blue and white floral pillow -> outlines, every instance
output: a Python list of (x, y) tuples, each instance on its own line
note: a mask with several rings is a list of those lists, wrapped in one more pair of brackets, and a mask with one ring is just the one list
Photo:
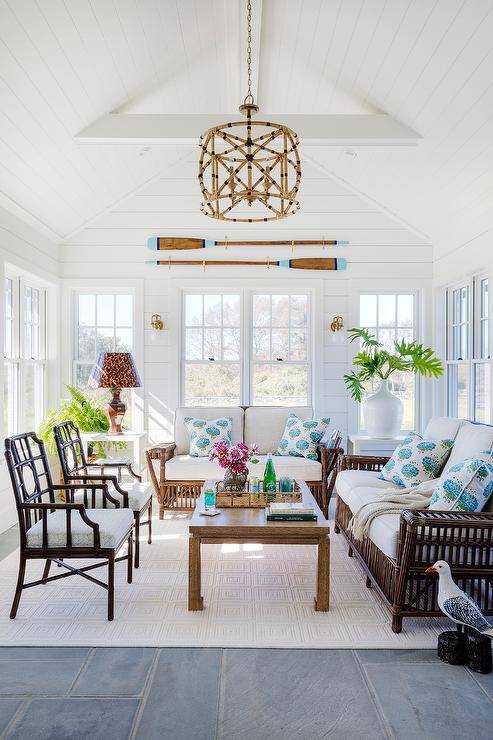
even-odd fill
[(414, 487), (425, 481), (433, 479), (439, 476), (454, 443), (453, 439), (424, 439), (416, 433), (412, 433), (396, 448), (392, 456), (383, 468), (378, 477), (402, 487)]
[(330, 421), (329, 417), (313, 420), (304, 420), (300, 418), (292, 412), (288, 417), (284, 431), (275, 454), (282, 456), (303, 457), (314, 460), (318, 459), (317, 448), (324, 436)]
[(479, 457), (472, 457), (458, 462), (450, 467), (446, 474), (434, 489), (429, 508), (435, 510), (455, 510), (467, 512), (482, 511), (493, 491), (493, 465)]
[(215, 443), (220, 441), (224, 441), (230, 446), (232, 439), (232, 417), (223, 417), (213, 420), (208, 420), (191, 417), (184, 417), (184, 423), (190, 439), (190, 456), (195, 457), (208, 457)]

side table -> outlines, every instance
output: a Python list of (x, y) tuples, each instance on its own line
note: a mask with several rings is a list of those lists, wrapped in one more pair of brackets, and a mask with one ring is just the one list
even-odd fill
[(380, 438), (370, 437), (366, 435), (350, 434), (348, 437), (348, 454), (353, 455), (360, 455), (363, 449), (383, 447), (394, 450), (408, 435), (398, 435), (392, 438)]
[(140, 474), (145, 467), (144, 451), (147, 446), (148, 434), (146, 431), (142, 432), (126, 431), (120, 435), (112, 435), (107, 433), (87, 432), (81, 433), (81, 439), (87, 450), (87, 444), (95, 442), (103, 442), (107, 443), (118, 442), (124, 442), (132, 448), (129, 452), (129, 458), (135, 469)]

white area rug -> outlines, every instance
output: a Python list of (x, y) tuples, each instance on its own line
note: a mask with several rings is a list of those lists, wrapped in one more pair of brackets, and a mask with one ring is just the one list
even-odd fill
[[(396, 636), (391, 630), (389, 613), (373, 589), (366, 589), (363, 573), (355, 558), (349, 559), (342, 535), (331, 534), (331, 605), (329, 613), (316, 613), (313, 609), (315, 586), (315, 548), (307, 546), (245, 545), (203, 546), (202, 589), (205, 606), (204, 612), (187, 612), (188, 546), (188, 516), (170, 515), (168, 519), (154, 522), (154, 541), (151, 546), (141, 543), (141, 567), (134, 572), (134, 584), (126, 584), (124, 562), (117, 565), (115, 621), (106, 622), (106, 591), (77, 576), (24, 591), (16, 620), (8, 618), (17, 572), (17, 552), (2, 561), (0, 569), (0, 645), (181, 646), (344, 648), (435, 648), (437, 634), (444, 629), (446, 619), (404, 619), (404, 632)], [(41, 577), (42, 564), (31, 561), (28, 566), (28, 579)], [(105, 568), (93, 575), (106, 578)]]

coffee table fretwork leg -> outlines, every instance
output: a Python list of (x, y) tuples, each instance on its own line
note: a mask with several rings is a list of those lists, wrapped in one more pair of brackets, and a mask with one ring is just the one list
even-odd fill
[(329, 611), (329, 581), (330, 559), (330, 544), (329, 537), (325, 536), (319, 540), (318, 547), (317, 580), (317, 592), (314, 604), (316, 611)]
[(203, 598), (201, 595), (201, 543), (199, 538), (190, 534), (189, 543), (189, 582), (188, 611), (203, 610)]

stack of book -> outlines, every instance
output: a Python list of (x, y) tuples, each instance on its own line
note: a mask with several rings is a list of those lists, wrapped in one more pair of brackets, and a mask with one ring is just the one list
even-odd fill
[(266, 509), (266, 521), (317, 521), (317, 516), (315, 513), (314, 509), (306, 506), (301, 502), (280, 502), (276, 503), (271, 503)]

